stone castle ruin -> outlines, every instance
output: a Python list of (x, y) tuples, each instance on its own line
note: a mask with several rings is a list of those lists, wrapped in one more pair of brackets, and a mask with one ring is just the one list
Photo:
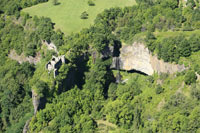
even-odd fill
[(53, 56), (52, 57), (51, 61), (50, 61), (46, 64), (46, 68), (49, 72), (49, 74), (51, 70), (52, 72), (53, 70), (54, 78), (58, 75), (58, 69), (62, 66), (60, 65), (65, 64), (65, 56), (63, 55), (61, 56), (57, 56), (59, 57)]

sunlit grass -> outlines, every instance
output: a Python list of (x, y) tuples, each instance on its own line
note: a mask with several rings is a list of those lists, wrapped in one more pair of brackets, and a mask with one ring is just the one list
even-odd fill
[[(88, 4), (88, 0), (59, 0), (59, 4), (55, 6), (52, 1), (53, 0), (50, 0), (50, 1), (46, 3), (42, 3), (25, 9), (22, 11), (28, 13), (32, 16), (36, 15), (39, 16), (43, 16), (51, 18), (51, 20), (55, 23), (55, 27), (56, 29), (60, 29), (65, 33), (69, 34), (72, 32), (77, 32), (81, 30), (82, 28), (86, 28), (93, 24), (95, 17), (96, 19), (97, 14), (101, 13), (104, 9), (107, 9), (113, 7), (120, 7), (131, 6), (135, 4), (135, 0), (94, 0), (95, 6), (89, 6)], [(88, 19), (80, 19), (80, 16), (82, 12), (83, 12), (86, 11), (89, 15)]]

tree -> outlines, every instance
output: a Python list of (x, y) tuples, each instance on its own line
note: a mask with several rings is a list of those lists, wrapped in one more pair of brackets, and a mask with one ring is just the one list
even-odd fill
[(159, 84), (156, 88), (156, 94), (162, 94), (160, 93), (164, 92), (164, 88)]
[(43, 82), (45, 81), (40, 80), (38, 81), (37, 81), (33, 87), (33, 88), (37, 94), (41, 97), (47, 96), (46, 95), (48, 92), (48, 87), (47, 83)]
[(88, 0), (88, 5), (91, 6), (95, 6), (95, 4), (93, 0)]
[(187, 0), (187, 1), (186, 5), (192, 8), (194, 8), (196, 5), (194, 0)]
[(155, 36), (150, 32), (147, 32), (146, 38), (146, 42), (149, 50), (152, 52), (155, 50), (156, 46), (155, 40), (156, 40)]
[(50, 42), (50, 40), (53, 30), (53, 23), (52, 23), (50, 18), (46, 18), (42, 17), (41, 18), (38, 23), (38, 26), (36, 27), (38, 27), (36, 32), (40, 37), (42, 40), (47, 40), (45, 41)]
[(116, 97), (117, 84), (113, 83), (111, 83), (108, 90), (108, 97), (112, 99), (113, 100), (115, 100), (117, 96)]
[(189, 44), (187, 40), (186, 38), (185, 40), (185, 37), (181, 35), (177, 37), (176, 40), (176, 44), (178, 44), (178, 49), (180, 56), (187, 57), (191, 55), (191, 49)]
[(185, 78), (184, 80), (187, 85), (191, 85), (191, 84), (196, 82), (197, 77), (194, 71), (190, 71), (186, 73)]
[(35, 53), (36, 45), (32, 43), (29, 43), (25, 49), (24, 52), (27, 57), (30, 56), (35, 56)]
[(179, 93), (172, 95), (169, 100), (168, 103), (167, 105), (166, 103), (166, 108), (168, 106), (172, 106), (176, 107), (180, 106), (180, 105), (185, 103), (186, 99), (186, 98), (183, 94)]
[(191, 113), (189, 117), (189, 121), (190, 120), (188, 124), (189, 126), (190, 124), (189, 130), (193, 132), (194, 132), (198, 129), (200, 128), (200, 107), (198, 106), (194, 108)]
[(193, 35), (191, 35), (189, 39), (189, 43), (192, 51), (195, 52), (197, 52), (200, 48), (200, 38), (199, 40), (200, 37), (195, 34)]
[(200, 85), (196, 85), (196, 84), (192, 86), (191, 91), (191, 95), (192, 97), (198, 99), (196, 100), (200, 100)]
[(88, 14), (85, 10), (84, 13), (83, 11), (80, 17), (82, 19), (88, 19)]
[(84, 75), (86, 75), (84, 88), (92, 90), (91, 91), (91, 93), (95, 93), (98, 89), (102, 90), (106, 88), (106, 83), (108, 80), (106, 81), (108, 74), (107, 76), (106, 66), (105, 62), (104, 62), (100, 59), (96, 59), (96, 61), (94, 65), (90, 68), (90, 72), (88, 72)]

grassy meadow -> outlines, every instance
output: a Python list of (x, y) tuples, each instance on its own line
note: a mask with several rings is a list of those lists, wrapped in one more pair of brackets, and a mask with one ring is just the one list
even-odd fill
[(159, 38), (166, 37), (164, 38), (169, 37), (176, 36), (181, 35), (181, 34), (189, 37), (190, 36), (194, 34), (200, 35), (200, 30), (195, 30), (193, 31), (174, 31), (160, 32), (154, 32), (154, 35)]
[[(58, 0), (59, 4), (57, 5), (53, 5), (53, 1), (52, 0), (48, 1), (48, 2), (40, 4), (24, 9), (23, 12), (27, 12), (28, 13), (32, 16), (36, 15), (39, 16), (43, 16), (51, 18), (52, 22), (56, 23), (55, 24), (55, 28), (57, 29), (61, 29), (65, 34), (69, 34), (73, 32), (77, 32), (81, 30), (82, 28), (86, 28), (93, 24), (95, 17), (96, 19), (97, 14), (101, 13), (104, 9), (108, 9), (112, 7), (120, 7), (131, 6), (135, 4), (136, 4), (135, 0), (94, 0), (95, 6), (89, 6), (88, 4), (88, 0)], [(88, 19), (80, 19), (80, 16), (82, 12), (84, 12), (85, 11), (89, 14)]]

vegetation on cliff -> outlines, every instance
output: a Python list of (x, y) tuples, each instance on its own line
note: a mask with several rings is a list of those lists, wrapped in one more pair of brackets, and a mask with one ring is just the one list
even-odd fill
[[(199, 13), (199, 0), (188, 0), (186, 3), (181, 0), (136, 0), (137, 4), (133, 6), (122, 8), (117, 7), (108, 9), (97, 15), (93, 25), (85, 29), (80, 29), (80, 32), (67, 35), (62, 32), (62, 28), (59, 30), (55, 30), (55, 26), (49, 18), (34, 16), (21, 12), (22, 8), (28, 7), (44, 1), (38, 0), (32, 1), (4, 0), (0, 2), (0, 97), (0, 132), (22, 132), (25, 123), (30, 120), (28, 132), (104, 132), (108, 131), (121, 132), (198, 132), (200, 128), (199, 110), (200, 90), (199, 76), (200, 72), (199, 68), (200, 64), (199, 58), (200, 54), (199, 27), (200, 18)], [(128, 43), (132, 43), (136, 37), (139, 41), (143, 41), (153, 54), (157, 54), (159, 58), (167, 62), (174, 62), (185, 65), (188, 68), (184, 71), (172, 74), (164, 73), (159, 74), (155, 73), (151, 76), (145, 75), (135, 72), (129, 72), (110, 69), (113, 56), (119, 56), (119, 49), (124, 42)], [(62, 65), (58, 71), (58, 75), (54, 79), (52, 72), (48, 72), (45, 68), (46, 63), (50, 60), (52, 55), (59, 56), (56, 54), (65, 55), (66, 63)], [(10, 50), (15, 50), (17, 54), (23, 53), (27, 56), (36, 56), (38, 52), (41, 55), (40, 61), (35, 65), (26, 62), (20, 63), (9, 58)], [(37, 101), (40, 106), (34, 116), (33, 110), (32, 97), (33, 91), (37, 97)], [(54, 43), (57, 47), (59, 53), (47, 49), (45, 42)], [(121, 83), (116, 83), (115, 77), (121, 77)], [(173, 31), (180, 34), (173, 36), (168, 35)], [(60, 5), (56, 5), (55, 8), (62, 6), (62, 1)], [(95, 4), (94, 8), (99, 4), (95, 0)], [(111, 50), (106, 53), (106, 49)], [(80, 14), (78, 16), (80, 20)]]

